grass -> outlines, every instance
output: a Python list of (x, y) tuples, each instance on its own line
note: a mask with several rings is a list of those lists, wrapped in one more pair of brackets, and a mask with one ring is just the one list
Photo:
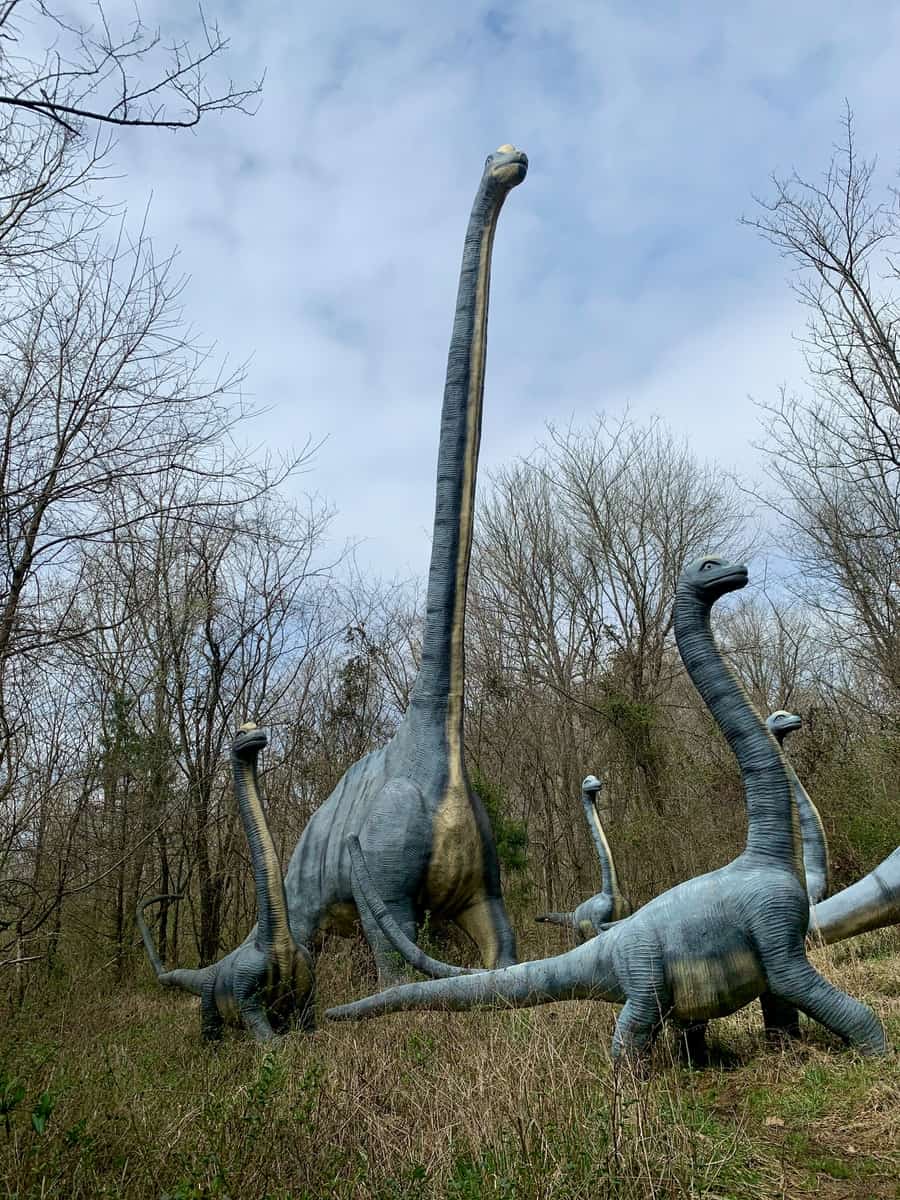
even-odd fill
[[(100, 974), (40, 995), (35, 986), (4, 1027), (0, 1052), (0, 1194), (22, 1200), (32, 1197), (287, 1200), (356, 1200), (453, 1200), (651, 1198), (900, 1197), (900, 1072), (896, 1059), (860, 1059), (811, 1026), (800, 1043), (781, 1050), (764, 1044), (756, 1004), (711, 1027), (726, 1062), (694, 1073), (673, 1064), (668, 1046), (661, 1045), (648, 1080), (613, 1070), (607, 1057), (615, 1010), (602, 1003), (576, 1003), (494, 1014), (405, 1014), (363, 1024), (325, 1027), (312, 1037), (294, 1036), (268, 1050), (235, 1035), (213, 1049), (200, 1043), (196, 1000), (161, 992), (141, 970), (130, 985), (114, 988)], [(881, 933), (815, 956), (829, 977), (876, 1008), (895, 1046), (900, 1040), (900, 937)], [(331, 1004), (372, 989), (360, 949), (339, 943), (323, 956), (319, 993)], [(559, 945), (542, 930), (526, 950), (546, 954)]]

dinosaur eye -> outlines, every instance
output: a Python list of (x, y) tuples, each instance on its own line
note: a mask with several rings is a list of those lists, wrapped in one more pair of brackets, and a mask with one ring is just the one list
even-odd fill
[(703, 571), (707, 571), (711, 569), (717, 565), (716, 560), (710, 559), (706, 559), (702, 564), (700, 570)]

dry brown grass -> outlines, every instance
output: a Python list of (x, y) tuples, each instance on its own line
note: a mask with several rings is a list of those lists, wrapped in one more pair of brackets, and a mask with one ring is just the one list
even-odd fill
[[(727, 1053), (728, 1063), (697, 1073), (673, 1065), (665, 1044), (647, 1081), (611, 1069), (608, 1052), (615, 1010), (603, 1003), (577, 1003), (495, 1014), (407, 1014), (359, 1025), (328, 1026), (311, 1038), (296, 1036), (267, 1052), (235, 1036), (213, 1050), (199, 1042), (196, 1000), (156, 991), (143, 973), (131, 987), (112, 990), (97, 976), (51, 995), (32, 994), (4, 1030), (2, 1059), (6, 1080), (18, 1080), (26, 1092), (0, 1132), (0, 1178), (6, 1196), (26, 1197), (285, 1198), (487, 1198), (804, 1197), (899, 1197), (900, 1189), (900, 1076), (896, 1059), (861, 1061), (812, 1028), (800, 1044), (781, 1050), (764, 1045), (756, 1005), (714, 1025), (714, 1039)], [(895, 1045), (900, 1039), (900, 937), (881, 934), (818, 955), (830, 977), (877, 1008)], [(331, 948), (322, 961), (320, 992), (329, 1004), (361, 993), (359, 952), (346, 944)], [(32, 1128), (31, 1113), (43, 1092), (54, 1106), (43, 1133)], [(558, 948), (540, 931), (528, 951)]]

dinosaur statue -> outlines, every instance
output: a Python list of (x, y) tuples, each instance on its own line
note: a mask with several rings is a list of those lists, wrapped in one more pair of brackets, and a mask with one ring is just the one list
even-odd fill
[(599, 814), (598, 799), (603, 784), (594, 775), (588, 775), (582, 783), (582, 805), (600, 862), (602, 891), (584, 901), (572, 912), (556, 912), (543, 914), (535, 918), (536, 922), (550, 923), (574, 930), (577, 941), (583, 942), (593, 937), (607, 924), (621, 919), (631, 914), (631, 906), (620, 891), (611, 850), (605, 835)]
[(199, 969), (164, 970), (143, 914), (148, 906), (170, 897), (155, 896), (140, 903), (136, 918), (148, 956), (160, 984), (201, 996), (201, 1033), (207, 1041), (220, 1038), (224, 1023), (243, 1024), (256, 1040), (265, 1041), (289, 1029), (295, 1022), (308, 1029), (313, 1015), (314, 979), (311, 956), (291, 935), (281, 870), (258, 793), (257, 758), (267, 741), (266, 733), (250, 723), (243, 725), (232, 743), (231, 758), (236, 796), (251, 855), (258, 907), (258, 921), (253, 942), (248, 940), (218, 962)]
[(684, 569), (678, 581), (675, 605), (676, 642), (688, 672), (742, 767), (749, 829), (745, 850), (727, 866), (675, 886), (591, 940), (558, 956), (463, 976), (447, 968), (448, 977), (401, 985), (325, 1013), (332, 1020), (362, 1019), (400, 1010), (525, 1007), (559, 1000), (597, 998), (624, 1005), (617, 1019), (612, 1049), (614, 1058), (647, 1052), (664, 1019), (669, 1018), (685, 1030), (702, 1029), (710, 1018), (727, 1015), (767, 992), (780, 1003), (795, 1006), (865, 1054), (886, 1052), (885, 1032), (873, 1012), (826, 981), (806, 959), (805, 944), (809, 907), (804, 884), (798, 823), (782, 754), (715, 644), (710, 627), (710, 608), (720, 596), (747, 585), (747, 568), (709, 556)]
[[(807, 893), (811, 905), (815, 905), (827, 895), (830, 887), (830, 867), (827, 840), (820, 814), (798, 778), (789, 760), (785, 758), (786, 767), (792, 788), (800, 825)], [(802, 727), (802, 720), (799, 715), (783, 710), (776, 710), (766, 718), (766, 726), (783, 748), (785, 737)]]
[(346, 835), (357, 833), (389, 912), (412, 941), (424, 910), (455, 923), (475, 941), (487, 966), (516, 962), (515, 938), (501, 898), (499, 866), (489, 820), (466, 775), (463, 751), (464, 670), (464, 624), (482, 410), (491, 255), (497, 220), (507, 193), (525, 178), (528, 160), (523, 152), (505, 144), (487, 159), (468, 224), (445, 384), (438, 458), (435, 518), (420, 668), (406, 712), (392, 740), (352, 765), (306, 826), (290, 860), (285, 881), (291, 925), (297, 942), (312, 946), (320, 928), (352, 935), (357, 911), (382, 981), (397, 979), (400, 970), (387, 939), (364, 906), (359, 910), (353, 888)]

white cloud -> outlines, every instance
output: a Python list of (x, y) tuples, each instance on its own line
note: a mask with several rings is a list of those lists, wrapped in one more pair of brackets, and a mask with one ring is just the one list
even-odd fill
[[(705, 453), (747, 468), (757, 419), (747, 394), (771, 399), (782, 382), (799, 384), (802, 366), (789, 334), (803, 323), (785, 285), (786, 269), (765, 244), (736, 222), (774, 169), (824, 169), (846, 97), (856, 108), (860, 143), (892, 172), (898, 156), (900, 14), (872, 0), (849, 7), (837, 2), (702, 7), (687, 21), (669, 6), (586, 0), (430, 5), (336, 0), (328, 5), (237, 4), (220, 13), (233, 48), (227, 69), (239, 80), (267, 70), (264, 104), (256, 119), (209, 118), (194, 135), (125, 134), (116, 158), (127, 172), (121, 193), (140, 208), (152, 189), (151, 228), (162, 250), (177, 243), (192, 281), (185, 300), (192, 321), (237, 360), (253, 355), (247, 389), (266, 410), (248, 438), (274, 447), (326, 437), (315, 472), (299, 482), (325, 493), (339, 509), (336, 535), (367, 539), (361, 557), (381, 570), (424, 573), (427, 563), (439, 411), (463, 231), (485, 153), (509, 139), (529, 151), (530, 177), (509, 199), (496, 244), (482, 463), (487, 467), (530, 449), (548, 419), (562, 422), (630, 404), (636, 414), (657, 412)], [(144, 13), (165, 30), (186, 11), (171, 0)]]

